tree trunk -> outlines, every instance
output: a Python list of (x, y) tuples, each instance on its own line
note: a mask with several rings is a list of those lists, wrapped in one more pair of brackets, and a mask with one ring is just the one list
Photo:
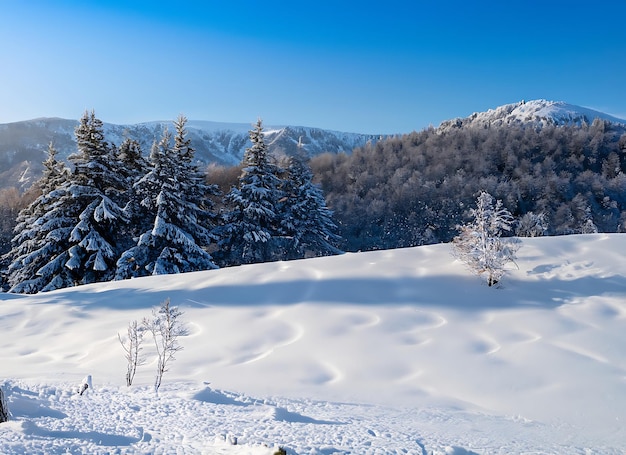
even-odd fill
[(5, 398), (2, 388), (0, 388), (0, 423), (9, 421), (9, 411)]

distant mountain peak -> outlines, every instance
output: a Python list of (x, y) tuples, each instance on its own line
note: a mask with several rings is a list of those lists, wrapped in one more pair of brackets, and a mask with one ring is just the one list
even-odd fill
[(579, 126), (585, 124), (590, 124), (597, 118), (614, 123), (626, 124), (626, 120), (621, 119), (599, 111), (566, 103), (562, 101), (552, 101), (540, 99), (539, 100), (523, 101), (516, 103), (508, 104), (483, 112), (476, 112), (466, 118), (458, 118), (442, 122), (440, 129), (444, 130), (465, 127), (492, 127), (530, 124), (537, 127), (552, 126)]

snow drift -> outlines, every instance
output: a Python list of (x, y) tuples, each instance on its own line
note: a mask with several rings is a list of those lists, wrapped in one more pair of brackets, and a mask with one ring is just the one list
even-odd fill
[[(297, 454), (368, 453), (622, 453), (626, 448), (626, 329), (626, 283), (626, 236), (597, 234), (522, 240), (516, 268), (503, 279), (501, 289), (488, 288), (451, 257), (448, 244), (236, 267), (226, 269), (95, 284), (29, 296), (0, 294), (0, 361), (3, 366), (4, 389), (13, 420), (0, 425), (0, 453), (274, 453), (278, 444)], [(165, 376), (158, 398), (151, 389), (155, 366), (148, 338), (144, 347), (148, 362), (138, 369), (133, 387), (125, 387), (125, 358), (116, 334), (124, 334), (129, 321), (142, 318), (167, 297), (183, 311), (189, 332)], [(93, 379), (93, 389), (80, 397), (75, 390), (88, 373)]]

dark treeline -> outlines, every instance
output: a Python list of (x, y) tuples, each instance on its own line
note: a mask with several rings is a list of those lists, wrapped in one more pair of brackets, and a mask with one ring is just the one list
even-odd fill
[(546, 127), (539, 129), (518, 126), (478, 129), (473, 128), (453, 129), (443, 132), (434, 128), (390, 139), (356, 150), (350, 155), (320, 155), (310, 162), (316, 178), (321, 184), (348, 251), (384, 249), (450, 241), (457, 233), (457, 226), (466, 220), (468, 209), (482, 190), (503, 201), (506, 207), (518, 220), (527, 221), (529, 216), (540, 217), (545, 224), (544, 234), (552, 235), (588, 232), (626, 232), (626, 134), (623, 127), (597, 119), (592, 124), (579, 127)]

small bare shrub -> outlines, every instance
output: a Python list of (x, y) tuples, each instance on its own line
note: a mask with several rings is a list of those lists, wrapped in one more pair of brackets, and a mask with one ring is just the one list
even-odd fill
[(146, 330), (144, 326), (139, 324), (137, 320), (133, 320), (129, 325), (127, 329), (127, 337), (123, 338), (118, 334), (118, 338), (124, 350), (127, 362), (126, 385), (131, 386), (135, 376), (137, 367), (143, 365), (145, 362), (145, 358), (141, 355), (143, 339)]
[(152, 319), (143, 319), (143, 326), (152, 333), (157, 353), (157, 371), (155, 379), (155, 392), (157, 393), (162, 381), (162, 377), (168, 366), (171, 361), (175, 360), (174, 355), (179, 351), (183, 349), (179, 344), (179, 337), (187, 335), (188, 331), (185, 325), (179, 318), (183, 314), (176, 306), (170, 306), (170, 300), (166, 299), (158, 309), (153, 309), (153, 314)]

